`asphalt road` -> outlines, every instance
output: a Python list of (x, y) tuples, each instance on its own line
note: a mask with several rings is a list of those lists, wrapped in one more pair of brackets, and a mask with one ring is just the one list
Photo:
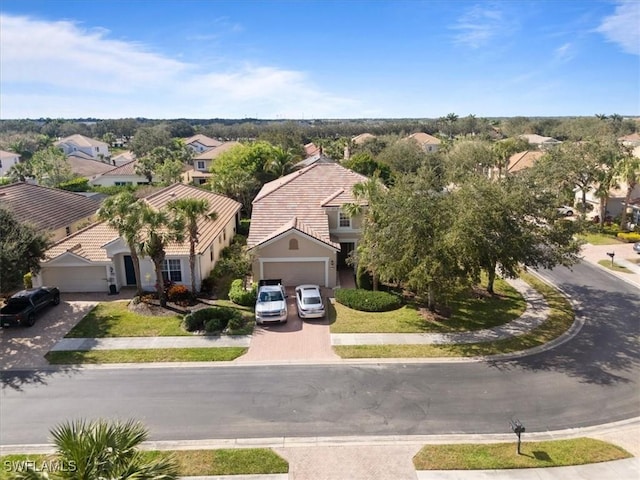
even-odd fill
[(553, 350), (511, 361), (473, 363), (354, 365), (326, 366), (242, 366), (207, 368), (165, 368), (109, 370), (69, 370), (62, 372), (3, 372), (3, 386), (0, 398), (0, 444), (47, 443), (50, 427), (69, 418), (96, 417), (138, 418), (146, 424), (153, 440), (169, 440), (293, 436), (398, 435), (461, 433), (506, 433), (510, 417), (517, 416), (530, 432), (601, 424), (640, 415), (640, 350), (639, 345), (640, 291), (587, 264), (579, 264), (571, 272), (563, 268), (545, 273), (577, 302), (586, 322), (576, 337)]

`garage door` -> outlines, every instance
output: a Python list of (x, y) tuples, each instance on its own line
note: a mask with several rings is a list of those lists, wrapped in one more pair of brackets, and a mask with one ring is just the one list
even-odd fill
[(321, 286), (325, 286), (325, 262), (298, 262), (264, 262), (263, 267), (263, 278), (268, 279), (281, 279), (284, 285), (289, 286), (294, 286), (302, 284), (316, 284)]
[(95, 267), (90, 266), (86, 267), (54, 267), (42, 268), (41, 275), (43, 285), (52, 286), (57, 286), (61, 292), (103, 292), (108, 291), (108, 286), (106, 280), (106, 270), (104, 266)]

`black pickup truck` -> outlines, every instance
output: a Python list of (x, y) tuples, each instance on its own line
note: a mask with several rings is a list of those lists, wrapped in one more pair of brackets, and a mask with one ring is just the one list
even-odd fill
[(0, 325), (4, 328), (11, 326), (20, 325), (28, 327), (33, 326), (35, 322), (37, 312), (49, 305), (58, 305), (60, 302), (60, 293), (58, 288), (54, 287), (40, 287), (32, 289), (23, 290), (13, 295), (6, 301), (6, 305), (0, 309)]

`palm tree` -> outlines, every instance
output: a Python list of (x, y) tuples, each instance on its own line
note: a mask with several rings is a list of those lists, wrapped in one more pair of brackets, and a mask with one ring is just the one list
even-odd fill
[(51, 432), (56, 449), (56, 459), (61, 467), (54, 472), (37, 472), (31, 469), (21, 472), (17, 475), (17, 479), (43, 480), (47, 479), (90, 480), (100, 479), (111, 480), (172, 480), (178, 478), (178, 467), (173, 457), (150, 460), (139, 451), (138, 446), (148, 438), (148, 433), (142, 424), (133, 420), (111, 423), (103, 419), (89, 422), (81, 420), (65, 423), (54, 428)]
[(600, 120), (607, 120), (608, 116), (605, 114), (595, 114), (596, 118), (598, 118)]
[(142, 239), (141, 233), (143, 206), (131, 192), (122, 192), (105, 200), (98, 212), (98, 217), (109, 225), (117, 230), (119, 234), (125, 241), (129, 247), (136, 279), (136, 293), (139, 297), (143, 294), (140, 270), (140, 263), (139, 256)]
[(196, 287), (195, 264), (196, 257), (195, 248), (198, 241), (199, 232), (198, 231), (198, 221), (204, 218), (212, 220), (217, 219), (217, 212), (209, 212), (209, 205), (208, 201), (204, 199), (186, 198), (181, 198), (168, 203), (168, 207), (176, 216), (181, 217), (185, 223), (188, 232), (190, 247), (189, 259), (191, 278), (191, 287), (192, 295), (196, 295)]
[(265, 163), (265, 170), (279, 177), (285, 176), (293, 170), (293, 161), (295, 157), (291, 149), (285, 149), (279, 146), (273, 148), (273, 153), (271, 158)]
[(151, 259), (154, 265), (155, 269), (157, 285), (157, 291), (161, 306), (166, 306), (166, 300), (165, 283), (162, 273), (162, 269), (166, 254), (166, 246), (172, 242), (182, 242), (184, 238), (184, 220), (179, 217), (170, 218), (165, 212), (152, 209), (151, 207), (145, 206), (142, 212), (142, 225), (145, 237), (142, 242), (142, 252)]

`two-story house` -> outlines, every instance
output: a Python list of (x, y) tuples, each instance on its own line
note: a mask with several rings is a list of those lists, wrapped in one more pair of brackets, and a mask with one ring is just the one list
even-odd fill
[(205, 184), (211, 176), (210, 170), (215, 159), (223, 153), (240, 144), (240, 142), (232, 141), (221, 143), (215, 147), (205, 151), (193, 158), (193, 167), (184, 172), (182, 176), (184, 183), (199, 185)]
[(197, 134), (193, 136), (185, 139), (185, 144), (192, 149), (195, 155), (198, 155), (206, 151), (219, 146), (224, 142), (206, 136), (202, 134)]
[(97, 140), (79, 134), (75, 134), (56, 141), (54, 145), (61, 148), (65, 155), (69, 155), (76, 154), (76, 152), (81, 152), (93, 160), (103, 161), (110, 157), (109, 146), (107, 143)]
[(0, 150), (0, 177), (8, 176), (8, 173), (12, 166), (20, 162), (20, 155), (16, 153), (2, 150)]
[(434, 153), (438, 151), (441, 141), (437, 138), (433, 136), (423, 132), (418, 132), (408, 136), (407, 138), (417, 142), (420, 147), (427, 153)]
[(342, 205), (356, 202), (352, 192), (354, 185), (367, 181), (366, 177), (335, 163), (317, 162), (305, 168), (265, 184), (253, 201), (252, 218), (247, 246), (254, 252), (253, 276), (255, 281), (270, 278), (281, 279), (284, 285), (297, 285), (307, 283), (333, 288), (338, 283), (338, 268), (351, 268), (346, 265), (347, 256), (356, 248), (361, 235), (362, 227), (361, 215), (351, 217), (342, 210)]

